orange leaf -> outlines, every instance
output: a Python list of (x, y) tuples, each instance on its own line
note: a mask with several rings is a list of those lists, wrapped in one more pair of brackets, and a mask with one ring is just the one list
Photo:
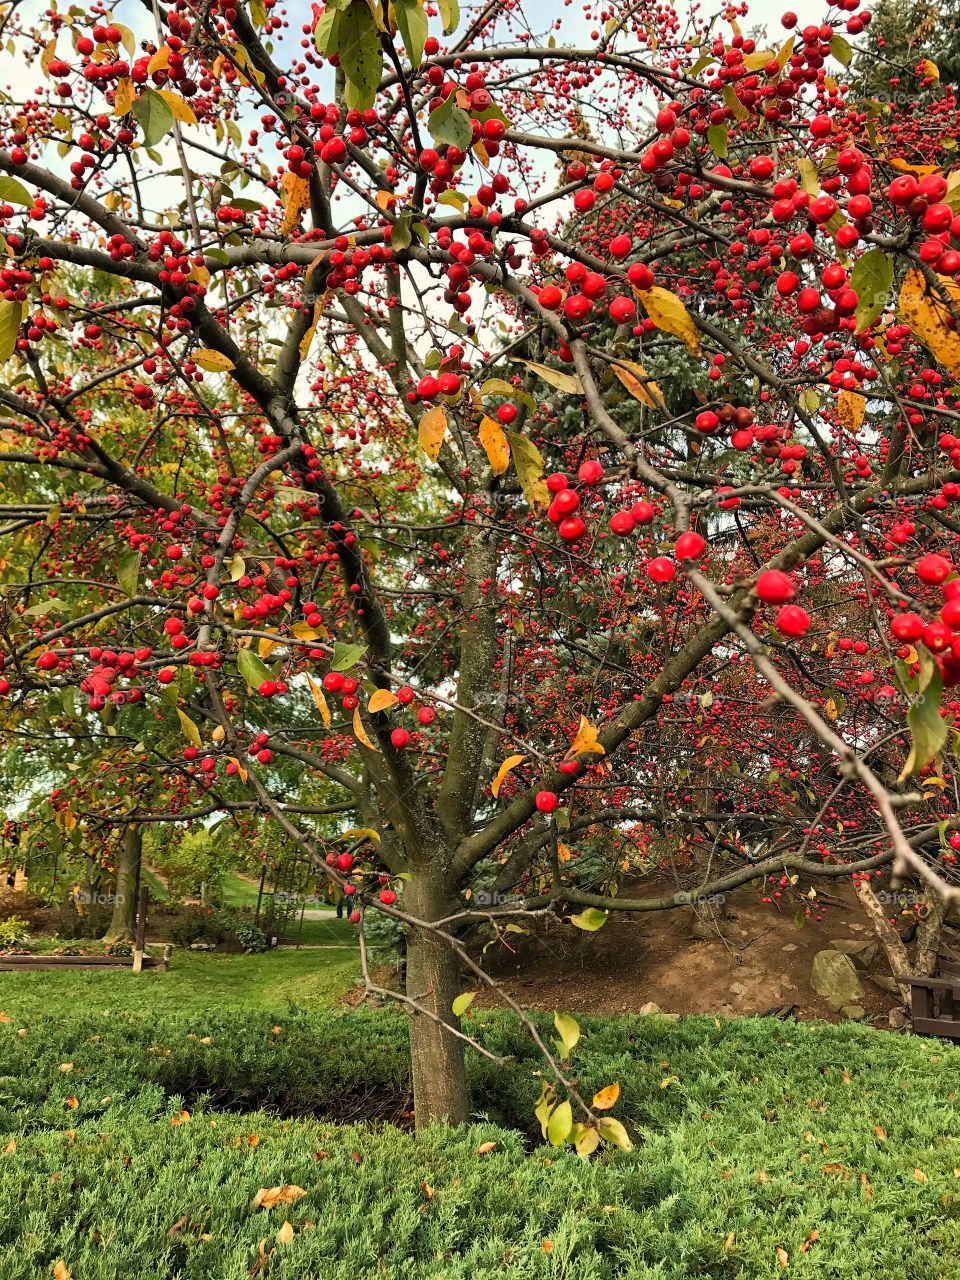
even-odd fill
[(69, 1109), (76, 1109), (78, 1105), (78, 1099), (74, 1096), (70, 1095), (66, 1100), (66, 1104)]
[(510, 461), (510, 449), (508, 439), (499, 424), (492, 417), (485, 415), (480, 423), (479, 434), (480, 442), (486, 452), (493, 474), (500, 475), (507, 471)]
[(373, 751), (379, 750), (370, 739), (362, 722), (360, 714), (359, 707), (354, 709), (353, 724), (353, 729), (354, 735), (358, 742)]
[(280, 183), (284, 212), (284, 216), (281, 228), (281, 235), (288, 235), (298, 225), (302, 211), (310, 205), (310, 190), (308, 181), (289, 171), (283, 175)]
[(580, 723), (574, 740), (567, 754), (569, 756), (591, 753), (605, 754), (605, 748), (597, 742), (598, 729), (589, 723), (585, 717), (581, 716)]
[(447, 426), (446, 414), (442, 406), (437, 405), (426, 412), (420, 420), (418, 431), (420, 445), (432, 462), (437, 460), (445, 435)]
[(322, 690), (321, 686), (308, 675), (307, 680), (315, 703), (319, 711), (325, 727), (330, 727), (331, 723), (331, 714)]
[(52, 1274), (55, 1280), (72, 1280), (72, 1274), (63, 1260), (59, 1259), (54, 1265), (52, 1269)]
[(307, 1194), (303, 1188), (294, 1184), (286, 1184), (270, 1188), (261, 1188), (254, 1197), (253, 1208), (271, 1209), (278, 1204), (287, 1204), (292, 1203)]
[(592, 1105), (595, 1110), (607, 1110), (613, 1107), (619, 1098), (620, 1092), (620, 1087), (617, 1082), (607, 1086), (594, 1095)]
[(370, 698), (367, 709), (370, 714), (374, 714), (385, 710), (398, 703), (398, 699), (389, 689), (378, 689)]
[(525, 759), (524, 755), (516, 754), (508, 757), (501, 765), (496, 775), (491, 784), (491, 790), (492, 794), (495, 798), (498, 796), (501, 785), (506, 776), (519, 764)]

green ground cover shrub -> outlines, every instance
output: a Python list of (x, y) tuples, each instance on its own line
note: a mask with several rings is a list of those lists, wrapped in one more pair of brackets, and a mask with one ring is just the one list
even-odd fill
[[(543, 1145), (532, 1116), (543, 1063), (508, 1015), (478, 1011), (468, 1023), (490, 1049), (514, 1056), (507, 1069), (470, 1055), (477, 1123), (462, 1131), (436, 1130), (420, 1139), (390, 1124), (336, 1124), (328, 1117), (397, 1115), (409, 1098), (403, 1016), (391, 1011), (299, 1010), (281, 1000), (270, 1009), (189, 1006), (156, 1014), (138, 1003), (149, 988), (128, 985), (135, 1007), (58, 1001), (48, 975), (47, 997), (0, 995), (9, 1021), (0, 1025), (0, 1280), (38, 1280), (62, 1257), (76, 1280), (115, 1280), (137, 1275), (232, 1280), (259, 1273), (275, 1280), (534, 1278), (557, 1280), (680, 1280), (687, 1277), (954, 1280), (960, 1272), (960, 1112), (956, 1096), (960, 1051), (949, 1045), (870, 1030), (762, 1020), (584, 1018), (573, 1069), (585, 1092), (617, 1080), (623, 1092), (614, 1112), (632, 1131), (633, 1153), (605, 1152), (588, 1163)], [(268, 1210), (250, 1207), (260, 1188), (301, 1187), (305, 1194)]]

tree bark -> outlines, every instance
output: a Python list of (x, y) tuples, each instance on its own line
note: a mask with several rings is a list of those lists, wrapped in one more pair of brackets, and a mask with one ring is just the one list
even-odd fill
[(112, 918), (103, 939), (108, 944), (133, 937), (136, 918), (136, 898), (142, 852), (142, 833), (139, 824), (128, 824), (125, 828), (118, 852)]
[[(426, 1013), (412, 1010), (409, 1031), (416, 1126), (420, 1130), (433, 1121), (441, 1120), (453, 1125), (464, 1124), (469, 1118), (469, 1097), (466, 1079), (463, 1041), (446, 1030), (447, 1026), (459, 1029), (459, 1020), (452, 1012), (452, 1003), (461, 992), (460, 967), (456, 956), (449, 946), (427, 930), (410, 928), (406, 933), (406, 994), (440, 1019), (439, 1023)], [(404, 894), (403, 907), (409, 914), (419, 919), (433, 920), (445, 914), (443, 903), (439, 899), (431, 870), (426, 868), (414, 874)]]
[[(896, 931), (891, 925), (882, 905), (877, 898), (870, 883), (866, 881), (857, 880), (854, 887), (858, 897), (871, 923), (875, 933), (885, 953), (893, 975), (906, 975), (911, 973), (911, 967), (906, 947)], [(911, 989), (907, 986), (898, 984), (898, 989), (905, 1005), (909, 1008), (911, 1000)]]

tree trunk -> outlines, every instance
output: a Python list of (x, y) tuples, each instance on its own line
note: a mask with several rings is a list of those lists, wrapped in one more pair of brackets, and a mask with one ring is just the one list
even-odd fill
[(917, 934), (916, 968), (918, 976), (933, 977), (936, 971), (946, 909), (946, 900), (931, 887), (927, 886), (926, 893), (929, 904), (929, 912), (921, 921)]
[[(873, 927), (876, 936), (882, 946), (894, 976), (911, 974), (911, 966), (906, 948), (898, 933), (891, 925), (882, 905), (877, 898), (869, 881), (857, 880), (854, 887), (858, 897)], [(905, 1005), (909, 1008), (911, 1000), (911, 989), (907, 986), (898, 984), (898, 989)]]
[[(452, 1125), (464, 1124), (469, 1118), (469, 1103), (464, 1060), (464, 1042), (426, 1013), (411, 1011), (409, 1032), (416, 1126), (420, 1130), (434, 1120), (442, 1120)], [(459, 1029), (459, 1019), (452, 1013), (452, 1003), (461, 992), (459, 961), (448, 945), (426, 930), (408, 929), (406, 941), (406, 994), (421, 1006), (434, 1014), (445, 1024)], [(415, 873), (403, 896), (404, 911), (419, 919), (430, 920), (442, 917), (446, 912), (427, 870)]]
[(128, 824), (124, 829), (116, 864), (116, 877), (112, 918), (103, 939), (108, 944), (132, 938), (135, 926), (137, 891), (142, 851), (142, 833), (139, 824)]

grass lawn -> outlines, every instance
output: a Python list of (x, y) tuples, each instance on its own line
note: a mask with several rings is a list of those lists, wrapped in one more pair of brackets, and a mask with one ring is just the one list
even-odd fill
[(334, 949), (280, 949), (260, 955), (224, 955), (176, 950), (169, 972), (146, 970), (137, 976), (127, 969), (0, 972), (0, 1011), (21, 1019), (51, 1009), (51, 1005), (69, 1008), (152, 1010), (158, 1012), (219, 1008), (282, 1008), (289, 1002), (308, 1008), (327, 1007), (352, 986), (360, 971), (356, 951), (338, 947)]

